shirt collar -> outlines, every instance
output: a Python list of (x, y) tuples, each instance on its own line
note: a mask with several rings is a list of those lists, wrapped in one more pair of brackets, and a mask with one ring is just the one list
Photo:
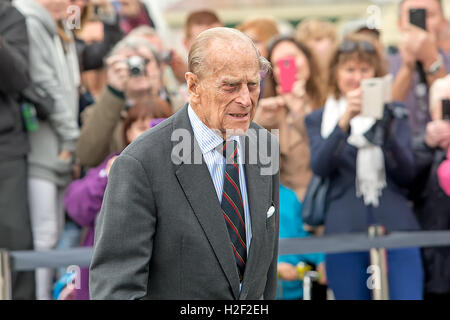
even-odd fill
[[(189, 104), (188, 109), (188, 114), (191, 125), (193, 129), (194, 135), (200, 147), (202, 154), (206, 154), (220, 145), (223, 144), (224, 139), (203, 123)], [(240, 148), (240, 141), (239, 136), (232, 136), (230, 139), (236, 140)]]

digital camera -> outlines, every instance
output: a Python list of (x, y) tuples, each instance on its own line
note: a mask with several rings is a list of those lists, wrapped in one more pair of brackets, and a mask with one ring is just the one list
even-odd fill
[(145, 59), (139, 56), (132, 56), (127, 59), (127, 60), (130, 76), (134, 77), (145, 76), (146, 74), (146, 65), (148, 64), (148, 60)]

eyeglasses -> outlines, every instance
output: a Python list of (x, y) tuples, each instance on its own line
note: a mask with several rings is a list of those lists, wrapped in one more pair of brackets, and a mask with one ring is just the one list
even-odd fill
[(358, 47), (363, 51), (369, 53), (373, 53), (377, 52), (373, 44), (367, 41), (361, 41), (345, 40), (340, 44), (339, 48), (339, 52), (342, 53), (348, 53), (356, 51)]

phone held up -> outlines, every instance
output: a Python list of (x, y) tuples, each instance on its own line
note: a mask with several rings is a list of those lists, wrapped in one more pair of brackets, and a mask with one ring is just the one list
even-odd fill
[(281, 89), (283, 93), (288, 93), (292, 91), (294, 83), (295, 83), (296, 79), (296, 74), (297, 72), (295, 64), (295, 57), (289, 57), (278, 60), (277, 63), (278, 67), (280, 71), (280, 83)]
[(422, 8), (411, 8), (409, 11), (409, 20), (411, 24), (416, 26), (424, 30), (426, 30), (426, 16), (427, 14), (426, 9)]
[(384, 108), (385, 104), (391, 102), (391, 92), (393, 77), (390, 73), (384, 77), (380, 78), (376, 78), (364, 79), (361, 82), (362, 92), (362, 105), (361, 116), (373, 118), (378, 120), (382, 119), (384, 112)]
[(442, 119), (445, 120), (450, 121), (450, 99), (443, 99), (442, 102)]

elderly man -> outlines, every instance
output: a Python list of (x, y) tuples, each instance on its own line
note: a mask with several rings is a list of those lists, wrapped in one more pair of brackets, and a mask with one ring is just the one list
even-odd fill
[[(267, 62), (259, 53), (249, 38), (237, 30), (219, 27), (205, 31), (195, 40), (190, 50), (186, 78), (190, 95), (189, 103), (173, 116), (145, 134), (126, 149), (113, 165), (97, 227), (93, 258), (90, 269), (90, 291), (92, 299), (274, 299), (276, 291), (276, 271), (278, 247), (278, 193), (279, 183), (278, 162), (279, 148), (276, 138), (252, 122), (258, 99), (261, 68), (268, 68)], [(270, 156), (265, 152), (271, 146)], [(271, 163), (269, 170), (264, 166)]]

